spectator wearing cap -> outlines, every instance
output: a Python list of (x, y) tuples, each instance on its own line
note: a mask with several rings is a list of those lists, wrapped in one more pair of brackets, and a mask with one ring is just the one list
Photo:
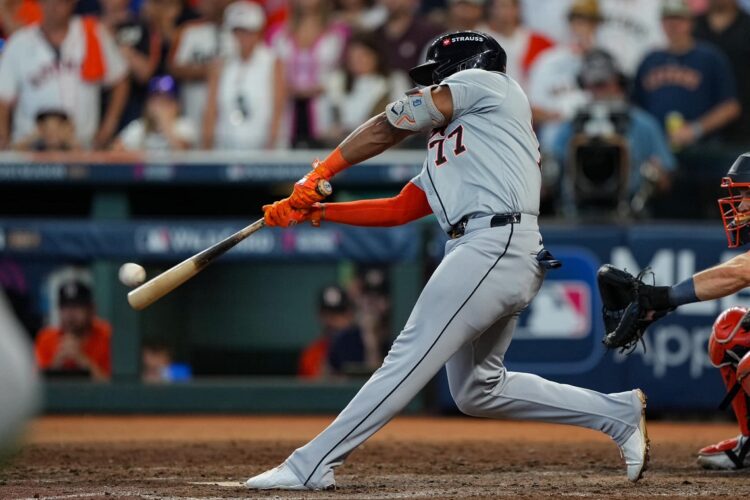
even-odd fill
[(729, 125), (725, 132), (725, 137), (728, 141), (739, 144), (750, 145), (750, 16), (741, 10), (736, 0), (712, 0), (707, 13), (697, 18), (695, 23), (694, 30), (695, 37), (699, 40), (713, 44), (723, 52), (728, 59), (735, 78), (738, 92), (738, 97), (742, 110), (740, 118)]
[(180, 82), (180, 97), (181, 107), (188, 119), (192, 120), (195, 127), (200, 129), (204, 115), (207, 100), (208, 84), (211, 69), (217, 58), (234, 54), (236, 50), (234, 40), (229, 31), (223, 24), (225, 19), (225, 10), (231, 0), (202, 0), (197, 3), (201, 18), (186, 23), (180, 28), (172, 45), (168, 59), (168, 72)]
[(554, 42), (545, 36), (530, 30), (523, 25), (521, 15), (521, 0), (490, 0), (487, 25), (481, 27), (479, 31), (485, 31), (496, 39), (505, 50), (507, 55), (506, 73), (520, 84), (526, 91), (529, 70), (533, 64), (542, 53), (553, 46)]
[(531, 68), (528, 81), (529, 99), (543, 150), (548, 150), (554, 142), (555, 135), (563, 121), (571, 119), (576, 111), (587, 101), (585, 94), (577, 83), (577, 76), (580, 71), (583, 54), (594, 48), (602, 17), (597, 0), (574, 0), (568, 12), (568, 24), (570, 39), (568, 43), (557, 45), (541, 54)]
[[(387, 16), (386, 22), (375, 31), (376, 36), (381, 42), (381, 50), (386, 56), (388, 66), (393, 71), (397, 71), (407, 75), (409, 70), (423, 61), (428, 45), (443, 32), (443, 27), (434, 24), (418, 14), (419, 4), (418, 0), (380, 0), (381, 4), (386, 8)], [(404, 91), (409, 89), (399, 89)]]
[(30, 135), (13, 145), (12, 149), (23, 151), (75, 151), (80, 149), (80, 145), (76, 139), (75, 133), (75, 129), (66, 111), (58, 109), (41, 110), (37, 115), (36, 120), (36, 128)]
[[(628, 103), (626, 78), (617, 65), (612, 55), (602, 49), (594, 49), (584, 56), (578, 79), (580, 85), (593, 102), (587, 108), (592, 110), (597, 108), (609, 113), (625, 113), (627, 117), (624, 133), (627, 149), (628, 169), (629, 173), (627, 191), (630, 200), (638, 193), (643, 193), (644, 179), (648, 179), (655, 191), (666, 191), (670, 185), (670, 178), (676, 167), (676, 161), (669, 147), (666, 137), (659, 124), (651, 115), (639, 108)], [(566, 165), (570, 157), (570, 150), (576, 127), (573, 121), (566, 121), (562, 127), (555, 141), (553, 152), (560, 164)], [(602, 135), (610, 136), (622, 134), (615, 123), (611, 123), (611, 130), (601, 130)], [(569, 193), (563, 192), (564, 203), (570, 203)]]
[(639, 66), (635, 79), (633, 96), (636, 103), (654, 116), (666, 130), (673, 148), (681, 148), (691, 145), (702, 139), (717, 139), (724, 128), (739, 116), (740, 110), (735, 83), (730, 64), (725, 55), (711, 45), (696, 41), (692, 33), (693, 25), (692, 12), (684, 0), (664, 0), (662, 8), (662, 26), (668, 41), (667, 49), (651, 52)]
[(39, 331), (35, 340), (35, 351), (37, 363), (40, 370), (54, 374), (77, 373), (86, 372), (92, 380), (105, 381), (111, 377), (111, 326), (104, 320), (96, 317), (91, 289), (80, 281), (71, 281), (62, 285), (58, 293), (59, 326), (49, 326)]
[(264, 13), (258, 4), (241, 0), (230, 5), (226, 10), (225, 26), (230, 30), (235, 39), (238, 50), (235, 56), (228, 56), (216, 62), (209, 77), (206, 112), (203, 120), (202, 141), (204, 148), (240, 150), (265, 149), (276, 147), (280, 142), (281, 126), (286, 100), (284, 71), (283, 64), (263, 42), (262, 31), (265, 21)]
[(482, 23), (485, 11), (485, 0), (448, 0), (448, 9), (446, 22), (448, 31), (454, 31), (477, 30)]
[(176, 84), (175, 80), (169, 75), (153, 77), (148, 86), (148, 95), (143, 118), (136, 119), (126, 126), (120, 134), (115, 143), (114, 148), (120, 150), (128, 150), (135, 151), (182, 150), (192, 148), (197, 142), (197, 132), (191, 120), (180, 115)]
[(323, 288), (320, 293), (318, 315), (321, 330), (317, 339), (304, 349), (300, 358), (298, 373), (300, 377), (311, 379), (329, 376), (345, 375), (351, 373), (361, 373), (366, 365), (365, 345), (362, 338), (362, 333), (355, 321), (354, 309), (349, 297), (344, 289), (334, 284)]

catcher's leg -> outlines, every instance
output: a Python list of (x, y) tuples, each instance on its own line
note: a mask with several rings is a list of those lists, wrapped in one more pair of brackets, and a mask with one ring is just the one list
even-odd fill
[(481, 417), (532, 420), (575, 425), (601, 431), (609, 435), (621, 447), (638, 427), (641, 418), (642, 404), (636, 391), (607, 394), (569, 385), (552, 382), (532, 374), (507, 371), (503, 363), (504, 356), (512, 337), (518, 316), (513, 315), (501, 319), (481, 335), (462, 347), (447, 364), (448, 377), (451, 393), (459, 409), (466, 414)]
[[(750, 399), (747, 392), (748, 388), (743, 387), (732, 400), (732, 407), (738, 423), (741, 433), (737, 436), (703, 448), (699, 450), (697, 462), (701, 466), (708, 469), (731, 470), (740, 469), (750, 466), (750, 417), (748, 410)], [(720, 370), (727, 390), (731, 391), (738, 381), (738, 375), (742, 378), (743, 386), (748, 385), (750, 370), (750, 352), (744, 356), (737, 369), (730, 365), (721, 367)]]
[[(538, 245), (539, 235), (513, 235), (511, 226), (473, 232), (449, 243), (449, 252), (424, 288), (404, 329), (396, 340), (382, 365), (330, 426), (309, 443), (295, 451), (285, 462), (285, 467), (296, 475), (301, 483), (309, 488), (323, 487), (333, 482), (333, 468), (341, 464), (348, 454), (384, 425), (409, 402), (463, 344), (485, 330), (500, 317), (524, 307), (540, 286), (541, 272), (531, 252)], [(258, 487), (249, 482), (248, 487)]]

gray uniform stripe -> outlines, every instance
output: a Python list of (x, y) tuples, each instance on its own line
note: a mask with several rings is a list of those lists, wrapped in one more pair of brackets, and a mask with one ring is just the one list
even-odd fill
[(306, 486), (318, 468), (336, 448), (337, 448), (384, 403), (407, 379), (420, 365), (440, 339), (452, 322), (476, 292), (488, 276), (506, 254), (513, 238), (514, 224), (510, 224), (510, 229), (509, 236), (503, 251), (494, 262), (461, 305), (451, 317), (427, 350), (417, 362), (385, 397), (356, 425), (323, 456), (312, 470), (303, 484)]

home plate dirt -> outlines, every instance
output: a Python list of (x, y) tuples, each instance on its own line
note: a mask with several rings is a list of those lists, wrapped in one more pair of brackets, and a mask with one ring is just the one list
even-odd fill
[(648, 427), (652, 443), (652, 465), (640, 484), (629, 484), (616, 446), (598, 433), (571, 427), (463, 418), (397, 418), (351, 456), (345, 465), (336, 470), (337, 490), (319, 492), (252, 492), (241, 487), (246, 478), (279, 464), (296, 447), (312, 437), (330, 421), (330, 417), (265, 416), (261, 417), (65, 417), (45, 417), (32, 424), (25, 446), (0, 469), (0, 499), (142, 498), (146, 499), (283, 498), (388, 499), (435, 498), (559, 498), (563, 497), (614, 498), (671, 498), (702, 497), (747, 498), (750, 494), (750, 473), (708, 472), (695, 467), (695, 452), (699, 447), (735, 435), (737, 426), (726, 424), (678, 424), (655, 422)]

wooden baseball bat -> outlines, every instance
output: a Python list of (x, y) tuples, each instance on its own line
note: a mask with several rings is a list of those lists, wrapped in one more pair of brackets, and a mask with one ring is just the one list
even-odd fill
[[(261, 218), (219, 242), (167, 270), (129, 292), (127, 298), (131, 307), (136, 310), (141, 310), (152, 304), (178, 287), (197, 274), (219, 257), (248, 237), (265, 226), (265, 220)], [(316, 187), (317, 193), (324, 197), (329, 196), (332, 192), (332, 188), (329, 182), (321, 179)]]

